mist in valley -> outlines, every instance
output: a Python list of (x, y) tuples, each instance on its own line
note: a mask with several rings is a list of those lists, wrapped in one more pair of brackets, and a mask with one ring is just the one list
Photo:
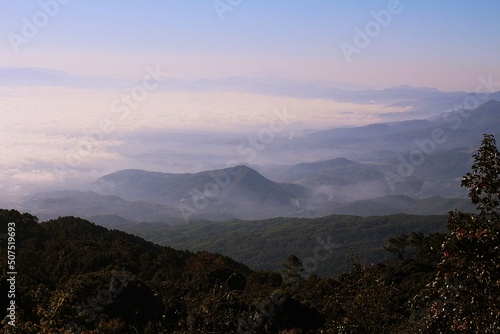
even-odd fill
[[(333, 213), (378, 214), (375, 203), (361, 205), (361, 201), (398, 202), (389, 196), (409, 196), (403, 206), (396, 205), (387, 212), (416, 212), (407, 201), (423, 200), (438, 196), (437, 202), (446, 202), (446, 198), (463, 199), (466, 194), (460, 187), (460, 178), (467, 172), (484, 130), (499, 134), (498, 93), (448, 93), (403, 87), (379, 92), (386, 104), (359, 102), (360, 91), (344, 91), (343, 102), (300, 95), (295, 96), (288, 80), (285, 91), (277, 94), (270, 88), (264, 93), (259, 85), (259, 93), (237, 92), (237, 84), (228, 92), (210, 92), (220, 88), (220, 82), (204, 82), (204, 87), (188, 90), (162, 85), (136, 102), (127, 88), (99, 89), (36, 85), (28, 90), (25, 86), (6, 87), (1, 102), (8, 113), (2, 144), (11, 153), (3, 159), (2, 186), (4, 190), (1, 200), (5, 205), (50, 217), (76, 213), (85, 217), (113, 214), (135, 221), (179, 221), (193, 219), (267, 218), (275, 216), (296, 216), (315, 217)], [(122, 170), (133, 170), (163, 173), (181, 179), (190, 174), (190, 181), (177, 188), (166, 182), (163, 189), (146, 197), (129, 195), (150, 181), (139, 178), (118, 192), (97, 185), (102, 178)], [(213, 173), (226, 173), (238, 166), (245, 166), (256, 172), (251, 177), (231, 176), (222, 181), (213, 177)], [(117, 196), (123, 203), (102, 208), (95, 208), (95, 201), (107, 202), (98, 196)], [(136, 212), (149, 212), (142, 217), (123, 210), (129, 201), (142, 208)], [(443, 213), (451, 208), (449, 204), (444, 205), (424, 213)], [(463, 108), (442, 110), (443, 101)], [(466, 110), (464, 105), (472, 96), (475, 108)], [(243, 184), (263, 186), (249, 191)], [(367, 211), (359, 210), (360, 205), (375, 207)], [(434, 105), (428, 102), (429, 94), (434, 95)], [(259, 78), (256, 82), (267, 82), (270, 78)], [(363, 91), (368, 97), (376, 92)], [(204, 203), (201, 209), (196, 207), (197, 202)], [(427, 110), (420, 110), (424, 100)], [(176, 195), (163, 196), (171, 191)]]

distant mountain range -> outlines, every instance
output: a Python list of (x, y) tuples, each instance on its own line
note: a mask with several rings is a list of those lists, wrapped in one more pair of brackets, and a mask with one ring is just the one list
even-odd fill
[[(360, 127), (333, 129), (315, 132), (306, 136), (294, 138), (284, 143), (281, 149), (285, 151), (293, 149), (306, 152), (309, 156), (319, 155), (323, 152), (338, 152), (358, 164), (339, 161), (323, 161), (302, 165), (291, 170), (292, 174), (286, 174), (287, 166), (269, 166), (261, 171), (279, 181), (296, 182), (303, 183), (303, 177), (320, 179), (323, 186), (335, 181), (326, 177), (336, 171), (335, 177), (337, 184), (342, 181), (350, 187), (357, 183), (361, 183), (367, 193), (366, 198), (386, 194), (403, 194), (420, 198), (438, 195), (448, 197), (465, 197), (465, 191), (460, 188), (460, 178), (469, 171), (472, 163), (472, 157), (480, 143), (484, 133), (490, 133), (500, 138), (500, 101), (490, 100), (473, 110), (459, 110), (442, 114), (428, 119), (374, 124)], [(293, 175), (299, 176), (296, 172), (296, 168), (300, 170), (311, 169), (295, 179)], [(357, 199), (364, 199), (356, 194)], [(344, 175), (343, 181), (339, 175)]]
[[(449, 149), (463, 147), (469, 148), (473, 145), (477, 145), (477, 139), (481, 140), (484, 133), (500, 134), (500, 99), (490, 99), (472, 110), (459, 109), (455, 111), (449, 111), (427, 119), (403, 121), (387, 123), (380, 123), (351, 128), (340, 128), (314, 132), (305, 138), (297, 138), (287, 144), (291, 146), (324, 147), (336, 146), (340, 148), (351, 147), (356, 150), (360, 149), (360, 153), (388, 150), (396, 152), (402, 152), (419, 148), (415, 141), (423, 142), (427, 139), (436, 141), (436, 136), (440, 139), (432, 153)], [(441, 129), (437, 135), (432, 133), (437, 129)]]
[[(200, 79), (191, 81), (168, 77), (161, 82), (161, 89), (173, 91), (238, 92), (267, 95), (290, 96), (304, 98), (324, 99), (364, 104), (380, 104), (390, 106), (406, 107), (405, 117), (412, 116), (422, 119), (460, 104), (476, 95), (466, 92), (443, 92), (434, 88), (418, 87), (413, 87), (405, 85), (379, 90), (375, 89), (368, 89), (362, 85), (341, 83), (333, 81), (316, 80), (312, 81), (304, 81), (292, 79), (281, 73), (271, 72), (265, 72), (250, 76), (238, 76), (215, 79)], [(127, 88), (135, 84), (133, 80), (124, 80), (107, 77), (87, 77), (71, 74), (61, 71), (42, 68), (24, 68), (0, 67), (0, 86), (59, 86), (79, 88)], [(488, 94), (479, 94), (479, 99), (484, 102), (488, 99), (495, 99), (500, 100), (500, 92)], [(396, 114), (387, 114), (387, 119), (392, 119)]]
[(264, 218), (282, 215), (293, 216), (300, 213), (307, 195), (305, 187), (295, 184), (276, 183), (266, 178), (251, 168), (244, 166), (191, 174), (175, 174), (141, 171), (143, 170), (123, 170), (100, 178), (92, 186), (95, 191), (62, 191), (43, 193), (33, 196), (25, 202), (24, 209), (30, 212), (36, 212), (44, 219), (67, 215), (76, 215), (84, 217), (107, 215), (116, 215), (132, 221), (180, 221), (184, 219), (202, 218), (227, 219), (236, 217), (250, 219), (254, 217)]
[(458, 111), (422, 120), (375, 124), (361, 127), (325, 130), (281, 142), (274, 149), (278, 157), (280, 151), (320, 153), (331, 148), (344, 152), (346, 157), (300, 163), (291, 165), (258, 165), (250, 167), (243, 165), (194, 173), (164, 173), (128, 169), (103, 176), (90, 185), (87, 192), (76, 191), (50, 192), (33, 196), (24, 203), (25, 210), (43, 217), (56, 217), (62, 215), (78, 215), (86, 218), (110, 216), (127, 221), (146, 221), (172, 223), (195, 219), (227, 220), (235, 218), (252, 220), (279, 216), (294, 217), (317, 217), (330, 214), (381, 215), (402, 213), (411, 214), (444, 214), (455, 209), (474, 211), (467, 198), (466, 190), (460, 187), (461, 178), (470, 170), (473, 155), (481, 141), (483, 133), (491, 133), (500, 138), (500, 102), (491, 99), (474, 110)]
[[(61, 216), (81, 216), (103, 224), (111, 222), (118, 224), (125, 224), (136, 221), (162, 222), (172, 224), (195, 219), (226, 220), (235, 218), (244, 219), (264, 219), (278, 216), (293, 217), (318, 217), (330, 214), (345, 214), (365, 216), (405, 213), (410, 214), (445, 214), (450, 210), (474, 211), (473, 207), (466, 198), (446, 198), (438, 196), (422, 199), (413, 198), (403, 195), (388, 195), (361, 200), (342, 202), (332, 200), (333, 195), (300, 185), (291, 183), (276, 183), (266, 178), (251, 168), (244, 166), (237, 166), (241, 174), (227, 179), (217, 177), (237, 170), (233, 168), (192, 174), (170, 174), (133, 170), (120, 171), (103, 177), (96, 181), (93, 186), (96, 191), (61, 191), (41, 193), (31, 197), (24, 204), (24, 210), (38, 214), (43, 221)], [(330, 188), (324, 188), (334, 192), (336, 186), (330, 182)], [(342, 189), (348, 189), (349, 185), (342, 185)], [(355, 186), (361, 188), (362, 181)], [(335, 172), (331, 178), (335, 180)]]

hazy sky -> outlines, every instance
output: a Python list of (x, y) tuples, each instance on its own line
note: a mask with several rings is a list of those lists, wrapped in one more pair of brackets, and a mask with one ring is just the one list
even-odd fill
[[(149, 64), (161, 64), (173, 77), (192, 78), (253, 74), (269, 69), (290, 72), (301, 78), (319, 78), (345, 82), (358, 82), (381, 88), (405, 84), (434, 87), (444, 90), (472, 90), (476, 87), (478, 75), (500, 76), (500, 19), (500, 4), (499, 0), (469, 1), (402, 1), (275, 0), (223, 0), (217, 1), (185, 0), (181, 1), (161, 0), (130, 1), (126, 0), (59, 0), (57, 8), (52, 0), (33, 0), (13, 1), (1, 0), (0, 5), (0, 66), (29, 66), (55, 68), (77, 74), (138, 78)], [(36, 32), (25, 27), (27, 21), (35, 26)], [(346, 61), (345, 50), (350, 52), (350, 62)], [(368, 41), (358, 35), (367, 33)], [(43, 6), (50, 15), (43, 16)], [(13, 44), (19, 50), (15, 54)]]
[[(274, 71), (295, 79), (321, 79), (386, 88), (404, 84), (452, 90), (475, 91), (480, 76), (498, 83), (500, 76), (500, 1), (436, 1), (234, 0), (141, 0), (0, 0), (0, 67), (33, 67), (55, 69), (83, 76), (103, 76), (139, 80), (150, 74), (147, 69), (159, 68), (169, 77), (189, 80), (233, 76), (255, 76)], [(153, 157), (164, 172), (172, 165), (185, 166), (169, 157), (193, 152), (238, 155), (237, 147), (250, 135), (266, 129), (273, 122), (283, 122), (278, 113), (287, 109), (286, 129), (278, 134), (284, 138), (293, 137), (296, 130), (374, 123), (384, 120), (383, 114), (405, 113), (405, 107), (388, 107), (382, 103), (354, 104), (322, 99), (291, 96), (263, 95), (241, 91), (187, 91), (149, 90), (145, 96), (137, 89), (135, 99), (126, 107), (123, 96), (130, 96), (135, 87), (127, 87), (121, 90), (65, 87), (23, 87), (8, 84), (0, 87), (0, 199), (13, 193), (24, 194), (27, 184), (43, 187), (48, 183), (71, 180), (86, 182), (118, 169), (143, 167), (143, 156)], [(194, 131), (211, 131), (215, 133), (233, 133), (232, 141), (216, 144), (216, 138), (209, 138), (217, 148), (224, 146), (225, 153), (218, 149), (206, 150), (207, 137), (194, 137)], [(177, 143), (174, 135), (163, 138), (172, 132), (187, 140)], [(149, 138), (150, 133), (160, 133), (159, 137)], [(57, 183), (58, 187), (67, 187), (66, 183)], [(225, 163), (225, 157), (214, 163)]]

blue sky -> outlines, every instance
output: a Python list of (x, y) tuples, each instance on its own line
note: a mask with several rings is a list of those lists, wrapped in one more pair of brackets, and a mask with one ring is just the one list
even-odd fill
[(389, 24), (381, 29), (359, 53), (352, 54), (351, 63), (347, 62), (340, 48), (341, 43), (354, 44), (355, 26), (364, 31), (366, 24), (375, 20), (370, 12), (386, 10), (392, 1), (309, 1), (219, 0), (230, 9), (223, 13), (223, 22), (214, 7), (215, 1), (171, 0), (120, 1), (74, 0), (59, 5), (59, 9), (28, 43), (20, 45), (18, 54), (14, 53), (8, 35), (14, 33), (22, 36), (23, 16), (33, 23), (33, 15), (42, 10), (41, 3), (52, 3), (58, 0), (26, 1), (0, 1), (0, 66), (30, 66), (55, 68), (78, 74), (129, 77), (137, 77), (149, 63), (161, 63), (173, 76), (189, 78), (219, 77), (257, 73), (268, 69), (290, 72), (302, 78), (316, 78), (347, 82), (357, 82), (381, 88), (405, 84), (436, 87), (445, 90), (474, 90), (479, 75), (500, 75), (498, 61), (500, 54), (500, 2), (493, 0), (479, 1), (395, 1), (402, 11), (392, 15)]

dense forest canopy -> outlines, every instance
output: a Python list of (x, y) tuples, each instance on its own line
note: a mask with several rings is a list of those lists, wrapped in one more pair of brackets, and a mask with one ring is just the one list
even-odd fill
[(289, 217), (283, 217), (254, 221), (233, 220), (224, 222), (204, 221), (196, 221), (185, 224), (141, 223), (119, 224), (105, 223), (107, 227), (113, 227), (142, 237), (149, 241), (178, 249), (185, 249), (196, 252), (202, 250), (226, 255), (249, 266), (252, 270), (267, 270), (278, 271), (283, 268), (283, 262), (290, 254), (294, 254), (306, 262), (307, 271), (323, 277), (335, 277), (351, 269), (353, 256), (361, 264), (379, 263), (391, 258), (392, 254), (383, 251), (383, 248), (391, 237), (418, 232), (426, 234), (446, 231), (446, 216), (424, 216), (397, 214), (398, 215), (365, 217), (341, 215), (332, 215), (314, 219)]

